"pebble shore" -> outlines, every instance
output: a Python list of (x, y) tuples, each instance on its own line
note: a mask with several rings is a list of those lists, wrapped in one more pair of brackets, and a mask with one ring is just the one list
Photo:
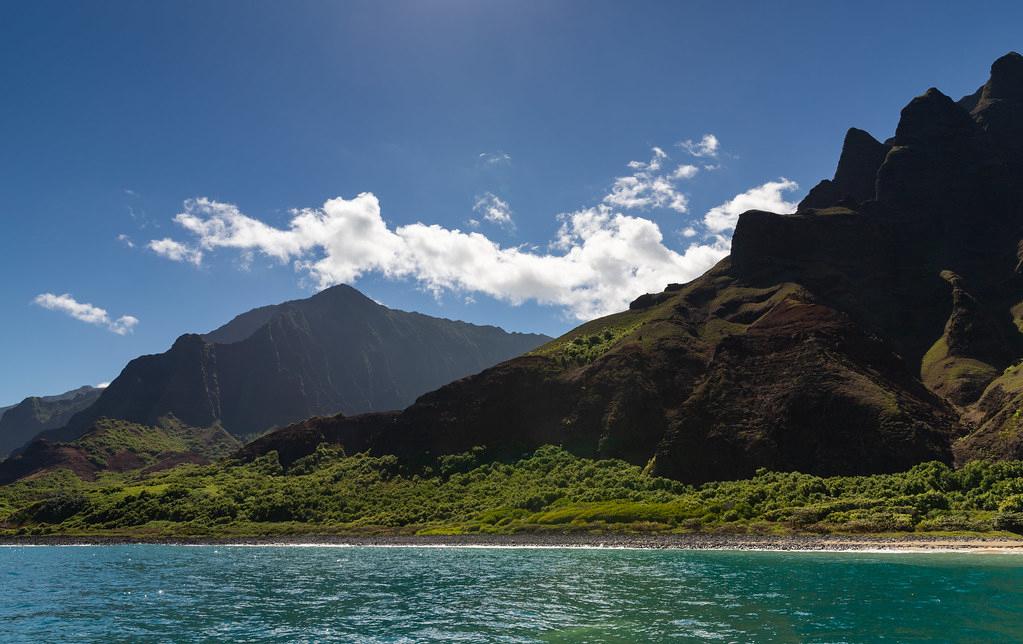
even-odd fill
[(533, 534), (506, 535), (390, 536), (297, 535), (293, 536), (236, 537), (142, 538), (95, 536), (74, 537), (69, 536), (0, 537), (0, 545), (110, 545), (147, 543), (152, 544), (207, 545), (317, 545), (471, 547), (584, 547), (704, 550), (771, 551), (869, 551), (888, 550), (911, 551), (942, 551), (1023, 552), (1023, 539), (995, 537), (930, 537), (914, 535), (891, 537), (816, 535), (770, 536), (696, 534), (664, 535), (602, 534)]

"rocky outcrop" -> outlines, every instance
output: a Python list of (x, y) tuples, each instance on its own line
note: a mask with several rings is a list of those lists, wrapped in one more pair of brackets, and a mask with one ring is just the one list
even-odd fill
[(841, 205), (854, 205), (874, 199), (876, 195), (876, 180), (878, 170), (884, 161), (891, 146), (879, 142), (867, 132), (856, 128), (850, 128), (846, 135), (838, 165), (833, 179), (820, 181), (798, 205), (797, 211)]

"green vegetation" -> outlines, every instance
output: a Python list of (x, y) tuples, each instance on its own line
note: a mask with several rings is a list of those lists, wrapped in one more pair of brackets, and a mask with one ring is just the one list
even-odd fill
[(218, 427), (199, 429), (184, 425), (172, 418), (161, 419), (159, 426), (147, 426), (120, 420), (103, 418), (95, 422), (93, 429), (71, 444), (81, 449), (90, 461), (101, 467), (109, 467), (109, 460), (127, 452), (142, 462), (151, 463), (170, 453), (200, 453), (211, 458), (224, 457), (238, 447), (238, 442)]
[(564, 365), (577, 364), (588, 364), (608, 351), (623, 338), (631, 334), (639, 328), (642, 322), (625, 327), (607, 327), (597, 333), (582, 335), (577, 335), (570, 340), (561, 344), (556, 350), (548, 353), (560, 359)]
[(529, 355), (541, 355), (555, 358), (564, 366), (584, 365), (590, 363), (610, 350), (622, 340), (638, 331), (651, 317), (649, 311), (637, 312), (628, 311), (599, 319), (583, 325), (577, 329), (532, 351)]
[(958, 470), (932, 461), (900, 474), (824, 478), (803, 474), (760, 471), (753, 479), (691, 486), (645, 474), (641, 468), (621, 461), (583, 459), (549, 445), (514, 463), (480, 462), (482, 450), (442, 457), (430, 469), (408, 472), (395, 457), (345, 456), (339, 448), (323, 446), (285, 471), (273, 452), (251, 463), (223, 462), (206, 466), (186, 465), (146, 475), (105, 473), (95, 482), (84, 481), (63, 469), (0, 488), (0, 535), (243, 536), (299, 534), (448, 534), (562, 531), (616, 532), (849, 533), (935, 532), (1023, 533), (1023, 462), (973, 462)]

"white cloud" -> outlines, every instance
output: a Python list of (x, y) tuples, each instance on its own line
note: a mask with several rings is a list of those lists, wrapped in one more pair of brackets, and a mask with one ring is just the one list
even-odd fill
[(478, 155), (481, 162), (488, 165), (505, 165), (510, 164), (512, 158), (509, 154), (502, 152), (483, 152)]
[(131, 237), (124, 233), (118, 235), (116, 239), (123, 244), (129, 248), (134, 248), (135, 245)]
[(720, 233), (734, 229), (740, 214), (748, 210), (762, 210), (779, 213), (789, 213), (795, 211), (796, 203), (785, 201), (781, 193), (798, 189), (798, 184), (783, 177), (777, 181), (765, 183), (750, 189), (734, 197), (730, 200), (711, 209), (704, 215), (704, 224), (711, 232)]
[(680, 142), (678, 145), (694, 157), (716, 157), (719, 151), (720, 143), (715, 134), (705, 134), (699, 141), (687, 140)]
[(678, 166), (671, 176), (675, 180), (683, 180), (692, 178), (699, 172), (699, 168), (697, 166), (688, 164), (683, 164)]
[(605, 204), (627, 210), (644, 210), (652, 208), (668, 208), (680, 213), (688, 212), (688, 198), (675, 187), (674, 182), (680, 179), (693, 176), (677, 176), (679, 169), (669, 175), (659, 173), (668, 157), (664, 150), (658, 147), (652, 147), (653, 156), (649, 162), (634, 161), (628, 162), (627, 167), (634, 171), (631, 175), (616, 178), (609, 194), (602, 199)]
[(102, 389), (109, 387), (110, 383), (111, 382), (102, 382), (95, 385), (95, 388)]
[(174, 261), (191, 263), (198, 266), (202, 263), (202, 251), (187, 246), (170, 238), (165, 238), (158, 240), (151, 240), (147, 245), (149, 249), (162, 256)]
[(129, 334), (140, 321), (136, 318), (127, 314), (113, 320), (106, 310), (88, 303), (80, 303), (68, 293), (57, 295), (50, 293), (43, 293), (34, 298), (33, 303), (46, 309), (62, 312), (80, 321), (103, 327), (116, 334), (123, 335)]
[[(349, 200), (338, 196), (319, 207), (292, 210), (290, 222), (278, 228), (242, 213), (237, 206), (204, 198), (188, 200), (174, 221), (193, 238), (188, 243), (168, 238), (149, 242), (149, 248), (171, 259), (200, 264), (205, 253), (218, 249), (234, 249), (250, 257), (256, 253), (291, 266), (321, 288), (355, 281), (369, 272), (391, 279), (412, 279), (436, 295), (449, 291), (469, 300), (481, 293), (516, 305), (528, 301), (564, 307), (580, 320), (619, 311), (642, 292), (661, 291), (667, 283), (693, 280), (730, 252), (730, 232), (740, 213), (751, 208), (788, 212), (796, 207), (782, 197), (798, 186), (785, 178), (757, 186), (708, 211), (703, 218), (680, 231), (688, 246), (680, 252), (666, 246), (659, 226), (652, 220), (628, 214), (624, 210), (663, 207), (686, 212), (686, 198), (673, 186), (673, 180), (691, 177), (702, 170), (686, 164), (667, 172), (668, 155), (656, 146), (649, 162), (630, 162), (631, 176), (616, 178), (613, 191), (596, 206), (557, 216), (562, 224), (550, 244), (504, 247), (476, 230), (482, 221), (512, 224), (509, 204), (489, 192), (476, 201), (477, 218), (468, 220), (466, 231), (421, 222), (393, 227), (384, 220), (377, 196), (366, 191)], [(717, 139), (708, 134), (700, 144), (717, 153)]]
[[(506, 227), (513, 228), (514, 224), (510, 207), (507, 201), (503, 200), (492, 193), (488, 192), (483, 195), (476, 198), (473, 211), (481, 216), (486, 221)], [(476, 219), (469, 222), (476, 221), (477, 226), (479, 222)]]
[(308, 274), (320, 288), (354, 281), (365, 273), (376, 272), (393, 279), (412, 278), (433, 292), (481, 293), (516, 305), (529, 300), (568, 308), (577, 318), (586, 319), (623, 309), (637, 294), (662, 290), (667, 283), (692, 280), (727, 254), (727, 241), (717, 237), (709, 244), (692, 244), (682, 254), (665, 246), (658, 224), (646, 219), (620, 214), (605, 204), (563, 215), (555, 253), (517, 247), (503, 247), (483, 235), (419, 223), (390, 228), (382, 218), (377, 197), (364, 192), (352, 199), (337, 198), (326, 201), (321, 208), (296, 210), (287, 228), (274, 228), (240, 212), (235, 205), (203, 199), (189, 200), (175, 221), (195, 236), (197, 248), (180, 245), (195, 253), (222, 247), (254, 251), (283, 262), (292, 262), (295, 268)]

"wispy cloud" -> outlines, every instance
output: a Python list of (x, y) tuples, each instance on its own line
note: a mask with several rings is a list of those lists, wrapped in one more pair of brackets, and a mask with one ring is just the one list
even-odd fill
[(129, 235), (123, 233), (118, 235), (116, 239), (123, 244), (129, 248), (134, 248), (135, 244)]
[(74, 297), (67, 293), (56, 295), (52, 293), (43, 293), (34, 298), (33, 303), (46, 309), (64, 313), (77, 320), (90, 324), (102, 327), (118, 335), (125, 335), (131, 332), (139, 321), (135, 316), (123, 315), (113, 320), (106, 310), (88, 303), (78, 302)]
[(509, 165), (512, 159), (511, 155), (500, 151), (496, 152), (483, 152), (478, 155), (479, 161), (485, 164), (493, 166), (498, 165)]
[[(511, 209), (507, 201), (503, 200), (492, 193), (486, 192), (481, 196), (477, 197), (474, 204), (473, 211), (480, 216), (486, 221), (499, 225), (506, 228), (514, 228), (514, 223)], [(476, 220), (470, 220), (475, 222), (480, 223)]]
[(203, 256), (202, 251), (187, 246), (170, 238), (165, 238), (158, 240), (151, 240), (147, 245), (148, 248), (159, 255), (174, 261), (191, 263), (196, 266), (201, 265)]
[(677, 167), (670, 177), (675, 180), (684, 180), (692, 178), (699, 172), (699, 168), (697, 166), (689, 164), (682, 164)]
[(714, 157), (718, 156), (720, 145), (718, 138), (713, 134), (706, 134), (699, 141), (695, 141), (687, 139), (677, 144), (678, 146), (685, 150), (691, 155), (695, 157)]
[(698, 167), (689, 165), (680, 166), (674, 171), (667, 174), (661, 171), (669, 156), (661, 147), (653, 147), (651, 160), (647, 162), (631, 161), (626, 166), (634, 171), (629, 175), (618, 177), (613, 182), (610, 193), (602, 199), (605, 204), (627, 210), (646, 210), (654, 208), (667, 208), (679, 213), (688, 212), (688, 198), (676, 187), (675, 182), (693, 177), (698, 171)]

